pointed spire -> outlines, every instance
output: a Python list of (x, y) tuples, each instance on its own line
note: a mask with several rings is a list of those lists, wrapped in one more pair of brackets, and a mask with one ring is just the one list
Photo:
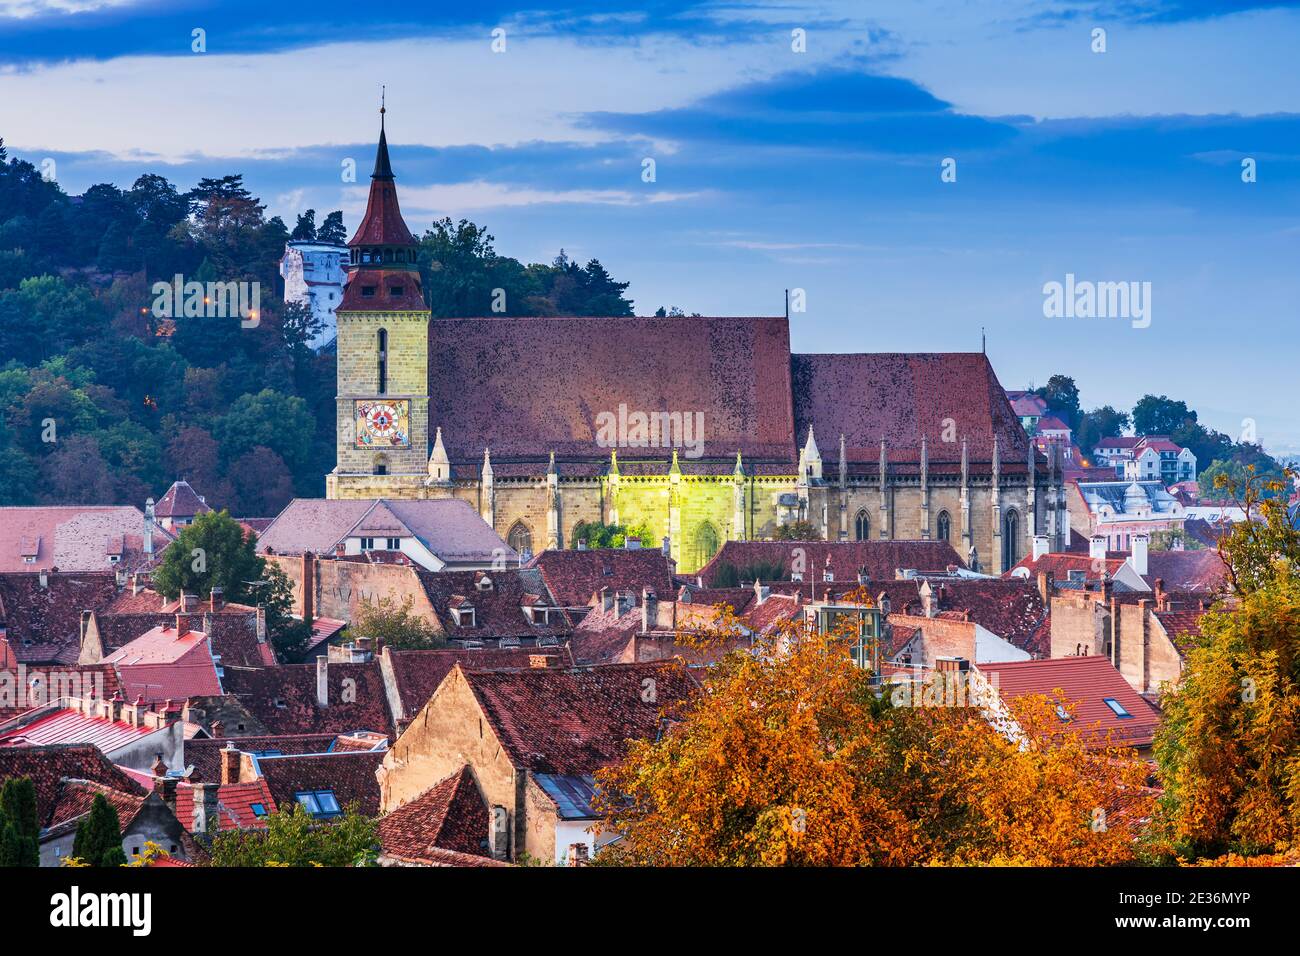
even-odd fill
[(673, 451), (671, 464), (669, 474), (679, 476), (681, 475), (681, 471), (678, 458), (678, 452), (675, 447)]
[(558, 471), (556, 463), (556, 459), (554, 450), (552, 450), (549, 456), (549, 460), (547, 472), (548, 477), (551, 476), (558, 476)]
[(808, 431), (808, 435), (805, 443), (804, 450), (809, 461), (821, 458), (815, 439), (814, 432), (810, 424)]
[(619, 472), (616, 448), (611, 448), (611, 455), (609, 473), (612, 476), (618, 476)]
[(440, 427), (437, 427), (434, 445), (430, 455), (427, 468), (429, 477), (435, 481), (441, 482), (450, 480), (450, 464), (448, 455), (443, 441)]
[(483, 464), (482, 469), (482, 476), (485, 481), (490, 481), (494, 474), (490, 458), (490, 449), (485, 447)]
[(386, 139), (384, 117), (386, 113), (386, 106), (384, 105), (385, 93), (381, 92), (381, 106), (380, 110), (381, 122), (381, 129), (377, 151), (375, 167), (371, 179), (386, 180), (392, 181), (395, 177), (392, 171)]
[(738, 449), (736, 457), (736, 463), (733, 472), (733, 477), (738, 479), (743, 478), (745, 474), (742, 462), (741, 452)]

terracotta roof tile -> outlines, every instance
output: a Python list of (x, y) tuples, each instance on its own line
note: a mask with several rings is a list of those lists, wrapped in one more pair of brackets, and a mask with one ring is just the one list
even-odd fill
[(468, 766), (440, 781), (424, 793), (385, 816), (379, 821), (379, 835), (385, 854), (399, 859), (418, 860), (427, 858), (430, 850), (436, 848), (480, 856), (485, 855), (489, 823), (489, 811), (470, 770)]
[(285, 807), (294, 804), (298, 792), (316, 790), (332, 790), (341, 808), (357, 802), (360, 813), (369, 816), (377, 815), (380, 804), (380, 791), (376, 771), (386, 755), (386, 751), (333, 753), (321, 755), (292, 755), (259, 758), (258, 763), (266, 783), (278, 806)]
[(924, 540), (890, 540), (885, 541), (829, 542), (793, 542), (727, 541), (711, 561), (696, 573), (705, 586), (712, 586), (723, 564), (730, 564), (743, 573), (748, 566), (761, 562), (768, 564), (778, 563), (783, 567), (782, 580), (789, 581), (792, 562), (800, 551), (805, 563), (804, 582), (821, 584), (828, 556), (835, 587), (855, 586), (859, 569), (865, 567), (869, 580), (894, 580), (898, 569), (939, 571), (951, 566), (965, 568), (965, 564), (948, 542)]
[(644, 587), (648, 587), (665, 599), (673, 593), (671, 561), (658, 549), (644, 549), (544, 550), (535, 556), (527, 566), (538, 570), (550, 592), (561, 607), (586, 607), (600, 589), (632, 591), (639, 595)]
[(42, 826), (48, 825), (58, 796), (60, 781), (67, 778), (95, 781), (127, 794), (144, 795), (144, 789), (109, 761), (97, 747), (88, 743), (0, 748), (0, 779), (25, 776), (31, 778), (36, 789), (38, 816)]

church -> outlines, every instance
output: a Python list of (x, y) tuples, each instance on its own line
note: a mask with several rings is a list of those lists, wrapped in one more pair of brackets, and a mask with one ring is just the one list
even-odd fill
[(808, 520), (827, 541), (913, 539), (947, 540), (973, 569), (997, 574), (1015, 565), (1042, 536), (1050, 550), (1064, 550), (1069, 534), (1060, 463), (1034, 451), (984, 353), (792, 354), (789, 317), (493, 317), (430, 319), (417, 263), (418, 243), (402, 219), (381, 113), (381, 130), (366, 212), (348, 247), (347, 278), (337, 312), (337, 465), (326, 478), (328, 498), (463, 498), (520, 553), (567, 547), (578, 522), (645, 524), (662, 540), (682, 573), (704, 566), (725, 540), (769, 539), (781, 524)]

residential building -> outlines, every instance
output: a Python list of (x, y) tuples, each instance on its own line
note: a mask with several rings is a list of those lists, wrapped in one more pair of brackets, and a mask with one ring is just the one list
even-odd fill
[(1137, 536), (1149, 537), (1156, 531), (1180, 531), (1186, 518), (1186, 510), (1166, 489), (1162, 481), (1134, 481), (1123, 482), (1076, 482), (1067, 487), (1066, 501), (1071, 525), (1089, 538), (1100, 537), (1105, 539), (1108, 550), (1128, 551)]
[(151, 498), (144, 513), (134, 506), (72, 506), (0, 507), (0, 572), (49, 572), (136, 571), (151, 568), (173, 537), (155, 522)]
[(284, 302), (305, 305), (321, 325), (307, 343), (310, 348), (320, 350), (333, 342), (336, 336), (335, 312), (342, 302), (348, 249), (345, 245), (320, 241), (289, 240), (279, 264), (279, 270), (284, 282)]

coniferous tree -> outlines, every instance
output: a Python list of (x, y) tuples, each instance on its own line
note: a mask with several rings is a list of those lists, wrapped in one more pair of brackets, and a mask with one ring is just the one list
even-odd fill
[(3, 828), (7, 831), (12, 830), (12, 838), (6, 831), (5, 842), (12, 843), (13, 860), (3, 863), (8, 866), (39, 867), (39, 839), (40, 829), (38, 819), (35, 787), (29, 777), (7, 779), (0, 791), (0, 815), (3, 819)]
[(123, 865), (127, 862), (121, 843), (122, 839), (119, 817), (116, 811), (101, 794), (96, 794), (90, 812), (79, 822), (74, 840), (73, 856), (94, 867), (115, 867)]

